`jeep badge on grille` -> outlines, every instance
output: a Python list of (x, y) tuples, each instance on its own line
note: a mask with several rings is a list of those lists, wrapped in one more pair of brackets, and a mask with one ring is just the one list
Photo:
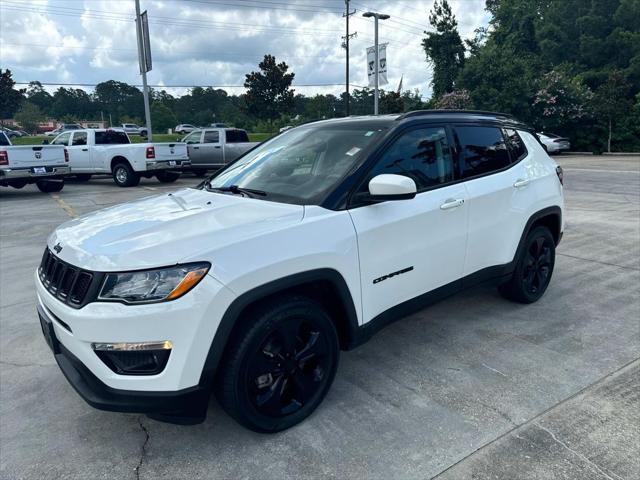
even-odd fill
[(60, 252), (62, 249), (63, 248), (60, 243), (58, 243), (52, 248), (54, 249), (56, 253), (60, 253)]

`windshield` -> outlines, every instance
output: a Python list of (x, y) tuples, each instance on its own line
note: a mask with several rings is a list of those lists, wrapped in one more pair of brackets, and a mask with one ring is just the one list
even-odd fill
[(316, 204), (339, 183), (342, 179), (359, 161), (363, 150), (371, 143), (382, 137), (386, 129), (378, 124), (374, 127), (367, 125), (351, 125), (340, 123), (303, 126), (290, 130), (259, 146), (207, 182), (204, 188), (213, 189), (228, 189), (233, 186), (263, 192), (263, 199), (301, 204)]

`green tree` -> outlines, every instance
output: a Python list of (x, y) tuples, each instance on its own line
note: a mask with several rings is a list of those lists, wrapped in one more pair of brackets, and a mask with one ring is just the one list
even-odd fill
[(287, 74), (289, 67), (285, 62), (277, 63), (275, 57), (271, 55), (266, 55), (259, 65), (260, 71), (253, 71), (247, 75), (244, 85), (247, 89), (245, 100), (249, 113), (259, 118), (270, 122), (291, 111), (294, 105), (294, 90), (290, 88), (295, 75), (293, 72)]
[(607, 138), (607, 151), (611, 153), (611, 147), (613, 131), (614, 127), (631, 112), (632, 102), (628, 97), (631, 86), (627, 81), (623, 73), (619, 71), (612, 71), (609, 76), (607, 82), (600, 86), (596, 92), (594, 100), (594, 108), (598, 117), (606, 121), (608, 135)]
[(38, 106), (28, 101), (24, 101), (15, 116), (15, 120), (18, 122), (22, 129), (30, 133), (38, 132), (38, 125), (44, 118), (41, 111)]
[(593, 97), (593, 93), (581, 81), (578, 77), (571, 77), (561, 70), (552, 70), (541, 78), (539, 82), (539, 88), (535, 95), (533, 104), (537, 109), (541, 125), (547, 130), (561, 129), (567, 125), (587, 117), (590, 113), (590, 103)]
[(457, 28), (457, 21), (449, 5), (447, 0), (436, 0), (429, 16), (429, 23), (436, 30), (432, 32), (425, 32), (426, 36), (422, 41), (427, 61), (433, 68), (432, 84), (433, 88), (433, 96), (437, 98), (446, 93), (450, 92), (454, 89), (455, 81), (464, 64), (464, 58), (465, 49)]
[(153, 130), (156, 132), (162, 133), (166, 132), (170, 128), (174, 128), (178, 122), (174, 113), (166, 106), (162, 103), (158, 102), (154, 102), (150, 108), (151, 118)]
[(23, 95), (24, 91), (15, 89), (15, 82), (12, 78), (11, 69), (4, 70), (0, 69), (0, 120), (10, 118), (15, 114), (24, 98)]
[(39, 81), (31, 81), (26, 91), (26, 96), (28, 101), (39, 108), (41, 112), (45, 113), (50, 113), (50, 109), (53, 102), (53, 96), (47, 92)]

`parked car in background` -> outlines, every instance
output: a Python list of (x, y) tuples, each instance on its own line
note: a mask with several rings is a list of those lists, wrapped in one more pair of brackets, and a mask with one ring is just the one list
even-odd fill
[(68, 154), (64, 146), (42, 145), (35, 145), (13, 146), (3, 130), (0, 134), (0, 186), (8, 186), (20, 189), (28, 184), (35, 183), (38, 189), (43, 192), (58, 192), (64, 188), (64, 177), (70, 173)]
[(128, 123), (130, 124), (122, 124), (122, 130), (128, 134), (129, 135), (139, 135), (145, 137), (147, 136), (147, 128), (145, 127), (139, 127), (138, 125)]
[(142, 176), (149, 178), (155, 176), (161, 183), (168, 183), (173, 182), (179, 178), (181, 170), (190, 165), (188, 158), (186, 144), (178, 142), (170, 143), (140, 143), (132, 144), (127, 134), (122, 129), (85, 129), (62, 133), (53, 140), (51, 144), (67, 146), (72, 174), (81, 180), (86, 181), (90, 179), (93, 174), (111, 174), (116, 184), (122, 187), (136, 186)]
[(288, 126), (284, 126), (279, 129), (280, 134), (281, 133), (286, 131), (294, 127), (289, 125)]
[[(41, 330), (67, 380), (88, 403), (103, 410), (148, 413), (157, 419), (185, 424), (204, 420), (213, 390), (223, 409), (242, 425), (259, 432), (278, 432), (301, 422), (320, 405), (337, 373), (340, 352), (361, 345), (383, 326), (431, 303), (482, 282), (495, 284), (505, 298), (525, 305), (543, 297), (554, 272), (555, 250), (563, 235), (563, 202), (562, 169), (548, 156), (530, 128), (505, 114), (415, 111), (406, 114), (335, 119), (300, 126), (268, 140), (196, 188), (185, 188), (92, 213), (59, 226), (48, 238), (40, 265), (34, 276)], [(499, 308), (477, 306), (477, 317), (493, 316)], [(532, 322), (542, 309), (529, 309)]]
[(7, 128), (9, 127), (0, 126), (0, 131), (5, 134), (7, 138), (13, 138), (20, 137), (22, 136), (20, 132)]
[(222, 123), (211, 123), (209, 126), (209, 127), (214, 128), (227, 128), (228, 126), (226, 124)]
[(195, 126), (190, 124), (180, 124), (175, 127), (174, 132), (177, 133), (184, 135), (185, 134), (193, 131), (199, 128)]
[(554, 134), (548, 133), (538, 133), (537, 135), (542, 143), (546, 148), (548, 153), (561, 153), (570, 150), (570, 142), (568, 138), (558, 136)]
[(49, 136), (55, 136), (67, 131), (83, 129), (81, 128), (83, 127), (77, 124), (62, 124), (61, 126), (51, 131), (48, 131), (44, 133), (44, 135)]
[(205, 175), (208, 169), (217, 169), (232, 162), (257, 145), (260, 142), (250, 142), (247, 132), (244, 130), (231, 128), (204, 128), (206, 129), (196, 130), (181, 140), (187, 144), (189, 158), (191, 162), (191, 169), (196, 175), (201, 176)]

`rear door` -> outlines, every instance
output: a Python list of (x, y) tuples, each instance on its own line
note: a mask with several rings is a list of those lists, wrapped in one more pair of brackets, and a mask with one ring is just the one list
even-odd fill
[(85, 131), (72, 131), (71, 143), (68, 148), (70, 165), (73, 171), (84, 172), (93, 171), (91, 153), (88, 146), (88, 133)]
[(489, 125), (456, 125), (453, 130), (459, 154), (458, 159), (459, 176), (463, 179), (468, 191), (469, 221), (469, 233), (464, 271), (465, 276), (488, 267), (506, 264), (512, 260), (514, 253), (511, 246), (514, 236), (521, 236), (521, 222), (524, 212), (521, 208), (519, 200), (527, 184), (525, 179), (523, 162), (513, 164), (510, 157), (501, 127)]
[(249, 139), (246, 131), (237, 129), (226, 129), (225, 132), (224, 159), (225, 164), (233, 162), (253, 146), (253, 144), (249, 143)]
[(383, 153), (366, 178), (359, 191), (367, 192), (370, 179), (379, 174), (388, 173), (408, 176), (415, 181), (418, 191), (415, 199), (390, 201), (354, 207), (349, 209), (357, 234), (362, 285), (363, 317), (366, 322), (396, 305), (447, 284), (455, 289), (462, 274), (466, 247), (468, 212), (464, 183), (455, 183), (455, 172), (453, 160), (453, 149), (445, 126), (424, 125), (404, 132)]
[(225, 153), (220, 136), (220, 130), (204, 130), (200, 146), (201, 163), (204, 165), (209, 167), (214, 166), (222, 166), (224, 163)]

